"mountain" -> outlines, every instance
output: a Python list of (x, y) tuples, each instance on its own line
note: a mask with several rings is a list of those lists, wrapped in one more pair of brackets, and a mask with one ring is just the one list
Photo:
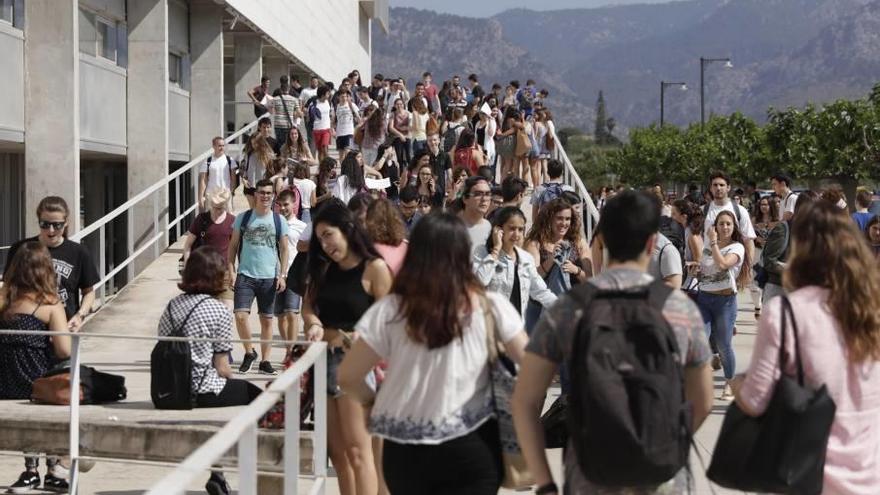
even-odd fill
[(511, 9), (489, 19), (473, 19), (410, 9), (391, 9), (391, 34), (373, 36), (373, 71), (414, 77), (427, 69), (439, 80), (454, 74), (479, 73), (483, 85), (532, 77), (551, 92), (550, 103), (559, 126), (571, 125), (592, 130), (592, 104), (599, 90), (604, 90), (609, 115), (617, 120), (619, 129), (648, 124), (659, 117), (659, 81), (687, 81), (690, 90), (666, 92), (667, 122), (683, 125), (700, 119), (700, 57), (731, 57), (733, 68), (711, 63), (706, 68), (706, 114), (740, 111), (762, 122), (768, 108), (864, 96), (880, 77), (880, 0), (689, 0), (677, 2), (537, 12), (523, 9)]

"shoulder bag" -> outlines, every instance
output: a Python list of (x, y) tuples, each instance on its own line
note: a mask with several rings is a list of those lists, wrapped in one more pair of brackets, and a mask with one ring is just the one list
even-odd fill
[(510, 402), (516, 380), (516, 371), (515, 364), (504, 353), (499, 350), (499, 343), (497, 339), (497, 331), (491, 305), (484, 295), (480, 300), (484, 315), (487, 340), (489, 377), (493, 406), (498, 424), (503, 466), (503, 478), (502, 487), (516, 489), (527, 488), (534, 484), (533, 476), (529, 473), (526, 462), (518, 443), (511, 413)]
[[(708, 478), (723, 487), (750, 492), (777, 493), (795, 493), (799, 495), (817, 495), (822, 492), (825, 460), (828, 440), (836, 408), (824, 384), (815, 390), (805, 385), (803, 368), (799, 352), (797, 327), (790, 301), (782, 295), (781, 340), (779, 354), (779, 367), (782, 372), (766, 411), (759, 417), (748, 416), (734, 402), (728, 407), (707, 473)], [(793, 349), (797, 371), (797, 378), (784, 374), (784, 360), (787, 322), (790, 318), (794, 339)]]

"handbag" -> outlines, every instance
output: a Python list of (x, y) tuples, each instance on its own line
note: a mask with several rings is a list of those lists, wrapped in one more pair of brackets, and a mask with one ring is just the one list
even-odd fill
[[(80, 405), (97, 404), (124, 400), (127, 396), (127, 390), (125, 386), (125, 377), (102, 372), (87, 366), (80, 366)], [(50, 370), (43, 376), (33, 381), (32, 388), (31, 401), (44, 404), (63, 405), (69, 405), (72, 395), (70, 369), (68, 365)]]
[[(787, 493), (802, 495), (817, 495), (822, 492), (824, 467), (828, 439), (835, 414), (836, 407), (824, 384), (815, 390), (805, 386), (803, 368), (799, 353), (797, 327), (790, 301), (782, 295), (782, 315), (779, 365), (783, 373), (776, 385), (766, 411), (759, 417), (749, 417), (733, 402), (727, 410), (707, 475), (709, 479), (723, 487), (750, 492)], [(791, 321), (794, 338), (793, 349), (797, 372), (797, 379), (785, 375), (783, 368), (787, 319)]]
[(527, 154), (532, 148), (532, 144), (530, 139), (527, 133), (523, 130), (519, 130), (516, 132), (515, 151), (514, 156), (523, 156)]
[(488, 300), (485, 296), (481, 298), (481, 303), (484, 314), (487, 340), (489, 378), (492, 397), (492, 402), (498, 425), (503, 465), (503, 476), (502, 487), (515, 489), (528, 488), (534, 484), (534, 478), (528, 470), (526, 462), (518, 443), (510, 407), (510, 399), (512, 395), (516, 378), (516, 371), (514, 363), (503, 353), (499, 351), (497, 336), (497, 330), (491, 308)]

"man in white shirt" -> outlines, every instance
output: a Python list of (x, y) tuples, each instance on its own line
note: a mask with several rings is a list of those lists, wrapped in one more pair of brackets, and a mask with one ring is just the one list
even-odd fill
[(312, 76), (309, 83), (309, 87), (302, 90), (299, 95), (302, 108), (306, 106), (309, 100), (317, 94), (317, 89), (319, 85), (319, 80), (316, 76)]
[(729, 198), (730, 186), (729, 176), (725, 172), (717, 171), (711, 174), (709, 179), (710, 191), (714, 200), (704, 207), (704, 245), (708, 245), (707, 234), (709, 229), (713, 228), (717, 216), (720, 212), (725, 210), (733, 212), (737, 220), (739, 230), (743, 237), (746, 250), (749, 254), (749, 258), (754, 260), (755, 246), (754, 241), (757, 237), (748, 212), (744, 207), (735, 203)]
[(485, 244), (491, 232), (491, 224), (485, 218), (490, 206), (491, 196), (491, 188), (487, 178), (478, 175), (470, 177), (465, 181), (462, 198), (464, 209), (459, 213), (459, 217), (464, 221), (471, 241), (471, 252), (475, 251), (477, 247)]
[[(199, 167), (199, 190), (198, 199), (200, 211), (205, 211), (205, 198), (211, 195), (216, 191), (223, 189), (230, 191), (234, 191), (236, 165), (234, 161), (225, 154), (225, 140), (219, 136), (215, 136), (212, 141), (213, 154)], [(227, 208), (231, 211), (231, 198)]]
[(794, 214), (794, 210), (798, 195), (791, 190), (791, 178), (784, 174), (779, 173), (771, 177), (771, 186), (778, 197), (782, 199), (781, 208), (781, 220), (789, 222)]

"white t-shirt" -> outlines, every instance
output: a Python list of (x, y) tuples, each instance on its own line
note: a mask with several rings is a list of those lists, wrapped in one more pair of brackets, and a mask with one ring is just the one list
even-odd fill
[(472, 254), (480, 245), (485, 245), (492, 229), (491, 224), (488, 220), (482, 219), (475, 226), (467, 226), (467, 230), (470, 237), (471, 245), (471, 250)]
[(700, 290), (715, 292), (731, 289), (736, 293), (737, 289), (736, 279), (741, 271), (745, 253), (745, 249), (743, 245), (737, 242), (733, 242), (720, 250), (723, 257), (730, 253), (737, 255), (737, 263), (732, 267), (726, 270), (722, 270), (716, 265), (711, 253), (711, 247), (707, 244), (703, 251), (701, 262)]
[(312, 206), (310, 202), (311, 200), (311, 195), (316, 189), (316, 184), (310, 179), (294, 179), (294, 184), (299, 190), (301, 194), (302, 200), (302, 208), (306, 209), (310, 209)]
[(330, 129), (331, 125), (331, 106), (329, 101), (321, 101), (319, 100), (314, 103), (321, 114), (321, 117), (313, 122), (313, 130), (321, 130)]
[[(223, 188), (231, 190), (229, 162), (229, 158), (224, 154), (219, 157), (210, 157), (210, 165), (209, 165), (207, 160), (199, 167), (199, 173), (207, 173), (205, 195), (211, 195), (215, 190)], [(210, 166), (210, 173), (207, 171)]]
[(317, 95), (317, 88), (312, 89), (311, 87), (303, 89), (300, 93), (300, 99), (304, 108), (309, 99)]
[(349, 136), (354, 134), (354, 119), (359, 113), (356, 106), (352, 103), (346, 104), (344, 105), (340, 103), (336, 108), (336, 132), (337, 136)]
[(495, 152), (495, 142), (494, 137), (496, 133), (497, 128), (497, 124), (494, 119), (490, 117), (487, 121), (485, 128), (485, 137), (483, 145), (484, 150), (486, 151), (487, 155), (492, 156)]
[(681, 255), (677, 249), (667, 237), (658, 232), (657, 238), (648, 268), (648, 273), (656, 279), (662, 280), (671, 276), (683, 274), (681, 259)]
[(782, 213), (789, 213), (794, 214), (795, 206), (798, 198), (798, 194), (793, 192), (789, 192), (783, 199), (783, 208)]
[(297, 254), (297, 243), (305, 230), (306, 230), (307, 224), (294, 216), (291, 218), (283, 218), (287, 221), (288, 227), (288, 233), (287, 237), (288, 243), (288, 256), (287, 265), (282, 273), (286, 274), (293, 262)]
[(725, 205), (721, 206), (716, 205), (714, 201), (709, 204), (708, 210), (705, 216), (705, 220), (703, 236), (704, 244), (708, 246), (708, 242), (707, 233), (709, 229), (713, 227), (718, 214), (722, 211), (729, 211), (734, 213), (734, 206), (739, 207), (739, 214), (738, 227), (744, 239), (754, 239), (757, 237), (748, 212), (744, 207), (737, 205), (728, 199)]
[[(491, 392), (488, 375), (485, 321), (482, 308), (478, 305), (470, 316), (463, 316), (466, 320), (462, 338), (455, 338), (447, 346), (429, 350), (425, 345), (416, 343), (409, 338), (405, 328), (406, 322), (398, 316), (400, 296), (391, 294), (375, 303), (355, 325), (355, 329), (366, 344), (389, 364), (383, 384), (379, 389), (368, 425), (372, 434), (401, 443), (433, 445), (464, 436), (478, 428), (493, 415)], [(503, 342), (511, 341), (524, 326), (519, 314), (502, 294), (487, 293), (493, 313), (499, 339)]]

